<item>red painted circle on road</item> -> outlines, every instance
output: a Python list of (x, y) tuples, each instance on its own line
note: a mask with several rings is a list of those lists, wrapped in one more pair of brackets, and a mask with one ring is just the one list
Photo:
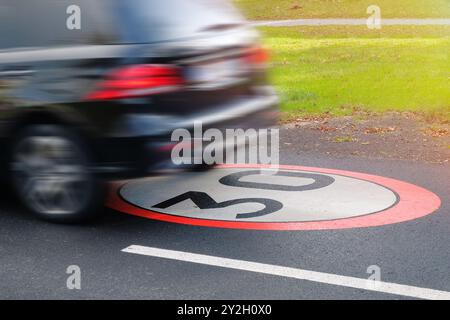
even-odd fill
[[(114, 210), (145, 218), (167, 222), (197, 226), (223, 228), (259, 230), (324, 230), (358, 228), (373, 227), (404, 222), (420, 218), (433, 213), (441, 206), (441, 200), (437, 195), (425, 189), (409, 183), (389, 178), (361, 173), (339, 170), (296, 166), (280, 165), (279, 168), (283, 170), (294, 170), (336, 175), (358, 179), (374, 183), (389, 189), (399, 197), (398, 202), (386, 210), (367, 215), (334, 220), (296, 222), (252, 222), (211, 220), (178, 216), (158, 212), (136, 206), (123, 199), (119, 194), (121, 188), (127, 183), (115, 183), (110, 190), (106, 205)], [(272, 167), (259, 165), (223, 165), (218, 168), (260, 169)]]

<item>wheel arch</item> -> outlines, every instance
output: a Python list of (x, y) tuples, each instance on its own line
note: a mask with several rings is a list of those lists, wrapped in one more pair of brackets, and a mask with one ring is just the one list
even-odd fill
[[(5, 140), (4, 145), (6, 149), (5, 155), (9, 153), (14, 142), (14, 137), (22, 130), (28, 126), (35, 125), (56, 125), (65, 127), (73, 132), (86, 144), (95, 160), (100, 156), (95, 152), (96, 148), (96, 135), (94, 131), (89, 128), (87, 121), (84, 120), (72, 113), (55, 111), (48, 108), (38, 108), (20, 112), (11, 118), (9, 120), (9, 124), (2, 134)], [(5, 157), (2, 161), (8, 161)]]

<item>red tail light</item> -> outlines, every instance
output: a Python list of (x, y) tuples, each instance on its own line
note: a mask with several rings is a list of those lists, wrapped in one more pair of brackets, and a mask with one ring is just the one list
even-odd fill
[(261, 47), (253, 47), (248, 50), (245, 55), (245, 62), (254, 67), (263, 67), (261, 68), (267, 67), (267, 66), (269, 62), (269, 53), (265, 48)]
[(130, 98), (144, 96), (177, 90), (184, 82), (178, 67), (167, 65), (131, 65), (114, 71), (110, 74), (102, 81), (97, 85), (95, 90), (87, 95), (87, 100), (104, 100)]

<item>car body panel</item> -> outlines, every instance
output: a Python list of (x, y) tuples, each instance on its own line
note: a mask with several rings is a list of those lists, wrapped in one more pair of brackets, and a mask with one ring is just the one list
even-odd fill
[[(178, 31), (179, 36), (173, 36), (173, 31), (181, 29), (175, 20), (170, 17), (170, 23), (158, 20), (151, 23), (167, 34), (159, 34), (156, 38), (138, 39), (129, 36), (139, 27), (129, 19), (126, 12), (118, 11), (116, 0), (102, 0), (95, 4), (85, 1), (62, 1), (55, 7), (55, 0), (45, 0), (42, 6), (57, 14), (67, 5), (78, 4), (93, 11), (86, 19), (88, 23), (86, 30), (57, 32), (54, 40), (44, 35), (40, 41), (33, 38), (37, 31), (54, 26), (38, 16), (36, 30), (23, 31), (22, 24), (17, 31), (17, 40), (12, 39), (11, 27), (6, 40), (0, 47), (0, 135), (8, 144), (19, 126), (30, 121), (55, 121), (72, 127), (89, 140), (95, 151), (99, 172), (119, 173), (125, 171), (132, 171), (146, 174), (162, 163), (167, 163), (168, 154), (162, 154), (159, 150), (161, 145), (170, 143), (170, 133), (177, 128), (186, 128), (190, 130), (195, 122), (202, 121), (206, 127), (235, 128), (248, 127), (244, 120), (251, 118), (253, 127), (262, 127), (275, 123), (274, 111), (278, 103), (276, 95), (267, 83), (265, 70), (247, 70), (240, 57), (250, 48), (258, 44), (258, 33), (243, 22), (240, 16), (214, 10), (216, 18), (212, 20), (211, 6), (199, 0), (198, 8), (204, 8), (204, 14), (209, 20), (203, 24), (191, 19), (185, 22), (197, 26), (185, 32)], [(179, 66), (187, 83), (178, 91), (127, 99), (91, 101), (85, 97), (96, 88), (98, 83), (116, 69), (133, 64), (167, 64)], [(20, 1), (4, 0), (0, 5), (0, 15), (5, 6), (16, 9), (18, 16), (32, 13), (31, 8), (39, 6)], [(180, 0), (171, 0), (161, 7), (177, 10), (175, 6)], [(114, 21), (120, 23), (120, 30), (108, 30)], [(55, 23), (62, 24), (67, 16), (63, 14), (64, 19), (58, 16)], [(163, 11), (161, 20), (169, 14)], [(136, 12), (136, 7), (131, 6), (132, 12)]]

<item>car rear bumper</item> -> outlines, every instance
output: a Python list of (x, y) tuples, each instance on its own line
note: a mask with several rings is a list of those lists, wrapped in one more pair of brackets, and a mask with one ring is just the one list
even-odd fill
[(273, 88), (265, 86), (257, 89), (255, 96), (241, 97), (221, 106), (214, 108), (215, 112), (204, 112), (184, 117), (179, 117), (149, 114), (130, 114), (124, 115), (114, 132), (102, 144), (101, 148), (105, 159), (98, 167), (98, 171), (109, 179), (137, 177), (150, 175), (160, 171), (189, 169), (189, 166), (175, 166), (171, 159), (171, 152), (177, 142), (171, 141), (172, 132), (177, 129), (185, 129), (193, 133), (194, 124), (201, 124), (203, 131), (212, 128), (218, 129), (223, 132), (228, 129), (260, 129), (272, 127), (276, 124), (279, 100)]

